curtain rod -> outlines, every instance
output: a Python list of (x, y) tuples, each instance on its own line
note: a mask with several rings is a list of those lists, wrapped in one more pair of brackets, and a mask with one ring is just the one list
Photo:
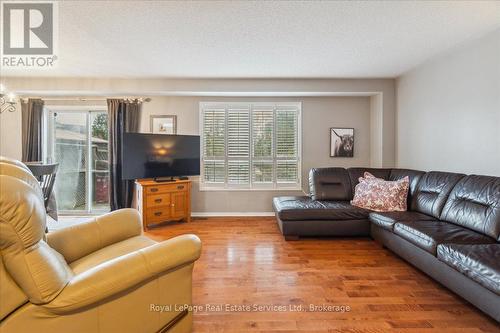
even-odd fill
[(42, 100), (53, 101), (80, 101), (84, 102), (89, 101), (91, 102), (96, 101), (102, 101), (104, 102), (108, 100), (106, 99), (115, 99), (134, 100), (138, 100), (142, 102), (150, 102), (152, 99), (148, 97), (123, 96), (119, 97), (112, 96), (108, 98), (97, 98), (89, 97), (91, 98), (83, 97), (54, 97), (32, 96), (22, 96), (19, 98), (23, 101), (25, 101), (31, 98), (44, 99)]

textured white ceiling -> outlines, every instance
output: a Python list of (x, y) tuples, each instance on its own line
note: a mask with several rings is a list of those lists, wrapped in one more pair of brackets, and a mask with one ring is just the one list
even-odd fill
[(1, 69), (2, 75), (11, 76), (147, 77), (192, 77), (235, 78), (346, 77), (395, 77), (432, 56), (458, 44), (500, 27), (500, 1), (362, 1), (283, 2), (203, 1), (199, 2), (155, 1), (60, 1), (59, 6), (59, 59), (57, 68), (43, 71)]

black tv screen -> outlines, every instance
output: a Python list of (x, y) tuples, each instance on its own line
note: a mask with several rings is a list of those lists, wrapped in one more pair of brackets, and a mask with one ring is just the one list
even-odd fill
[(182, 135), (148, 134), (138, 133), (126, 133), (123, 135), (122, 158), (122, 179), (130, 179), (152, 178), (200, 175), (200, 136)]

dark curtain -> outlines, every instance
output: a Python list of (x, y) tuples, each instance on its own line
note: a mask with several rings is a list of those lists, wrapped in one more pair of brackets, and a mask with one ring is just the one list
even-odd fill
[(142, 108), (142, 104), (137, 101), (129, 101), (118, 99), (107, 99), (108, 109), (109, 139), (110, 196), (110, 205), (112, 210), (131, 207), (133, 198), (134, 188), (134, 180), (122, 180), (121, 175), (122, 168), (121, 164), (122, 156), (122, 138), (124, 132), (138, 132), (140, 119)]
[[(43, 117), (44, 101), (41, 99), (28, 99), (28, 101), (21, 104), (22, 122), (22, 162), (42, 162), (43, 156), (42, 152), (43, 138), (42, 129), (43, 131)], [(49, 201), (46, 208), (47, 214), (55, 220), (58, 220), (57, 205), (54, 191), (52, 191), (49, 196)]]
[(42, 133), (44, 100), (38, 99), (30, 99), (26, 102), (23, 102), (21, 107), (22, 109), (22, 161), (25, 162), (42, 161), (42, 146), (43, 140)]

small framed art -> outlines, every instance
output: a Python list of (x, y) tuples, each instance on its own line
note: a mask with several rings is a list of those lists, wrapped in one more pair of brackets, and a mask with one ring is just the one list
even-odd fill
[(330, 144), (330, 157), (354, 157), (354, 128), (330, 128), (330, 137), (331, 135)]
[(151, 133), (156, 134), (177, 134), (177, 115), (150, 115), (150, 129)]

